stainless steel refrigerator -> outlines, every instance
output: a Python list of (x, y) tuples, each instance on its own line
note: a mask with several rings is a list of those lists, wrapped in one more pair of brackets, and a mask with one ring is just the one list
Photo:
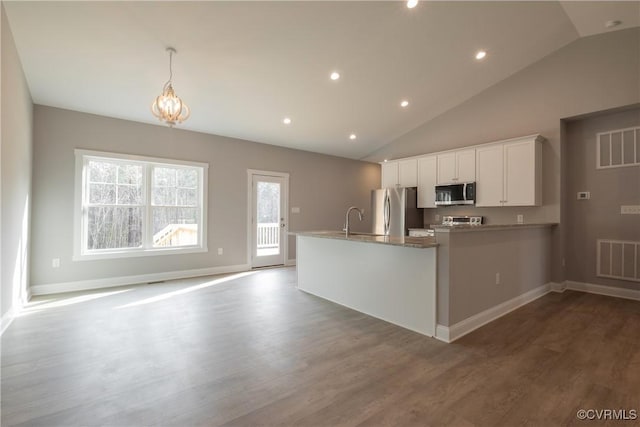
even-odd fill
[(372, 226), (374, 234), (394, 236), (407, 236), (409, 228), (423, 228), (423, 209), (417, 207), (417, 190), (414, 186), (404, 188), (389, 188), (372, 190), (371, 203)]

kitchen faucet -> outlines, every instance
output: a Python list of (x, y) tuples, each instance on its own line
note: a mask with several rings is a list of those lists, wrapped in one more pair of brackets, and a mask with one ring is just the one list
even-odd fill
[(350, 229), (349, 226), (349, 217), (350, 213), (352, 210), (356, 210), (358, 212), (359, 220), (362, 221), (364, 215), (362, 210), (354, 206), (350, 206), (346, 212), (345, 227), (343, 231), (345, 231), (345, 236), (348, 237)]

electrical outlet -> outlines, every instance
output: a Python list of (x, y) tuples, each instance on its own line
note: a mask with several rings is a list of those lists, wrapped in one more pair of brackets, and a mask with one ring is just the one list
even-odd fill
[(434, 219), (436, 223), (440, 221), (440, 215), (438, 214), (436, 214), (434, 218)]
[(52, 261), (52, 268), (60, 268), (60, 258), (53, 258)]
[(501, 273), (497, 272), (495, 278), (496, 285), (499, 285), (500, 283), (500, 274)]
[(217, 251), (218, 255), (223, 255), (223, 248), (218, 248), (218, 249)]
[(523, 224), (524, 222), (524, 218), (522, 214), (518, 214), (517, 217), (517, 223), (519, 224)]
[(590, 198), (590, 192), (587, 191), (577, 192), (577, 200), (589, 200)]
[(299, 214), (300, 212), (300, 207), (292, 207), (291, 209), (291, 213), (295, 214)]
[(620, 211), (621, 214), (640, 214), (640, 205), (622, 205)]

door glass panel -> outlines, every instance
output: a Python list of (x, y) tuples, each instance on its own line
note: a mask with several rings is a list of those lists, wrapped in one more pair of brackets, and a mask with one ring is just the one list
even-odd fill
[(257, 207), (256, 218), (257, 230), (256, 241), (257, 249), (256, 253), (258, 257), (263, 256), (277, 255), (280, 254), (280, 210), (281, 188), (280, 183), (268, 182), (258, 182), (256, 189), (257, 193), (256, 202)]

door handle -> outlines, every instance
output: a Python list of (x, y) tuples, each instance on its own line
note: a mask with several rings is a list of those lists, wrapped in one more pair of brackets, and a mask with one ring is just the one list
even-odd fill
[(284, 228), (285, 226), (284, 222), (283, 224), (282, 222), (281, 227)]
[(384, 235), (388, 235), (389, 231), (390, 215), (390, 201), (388, 193), (386, 195), (385, 193), (384, 214)]

